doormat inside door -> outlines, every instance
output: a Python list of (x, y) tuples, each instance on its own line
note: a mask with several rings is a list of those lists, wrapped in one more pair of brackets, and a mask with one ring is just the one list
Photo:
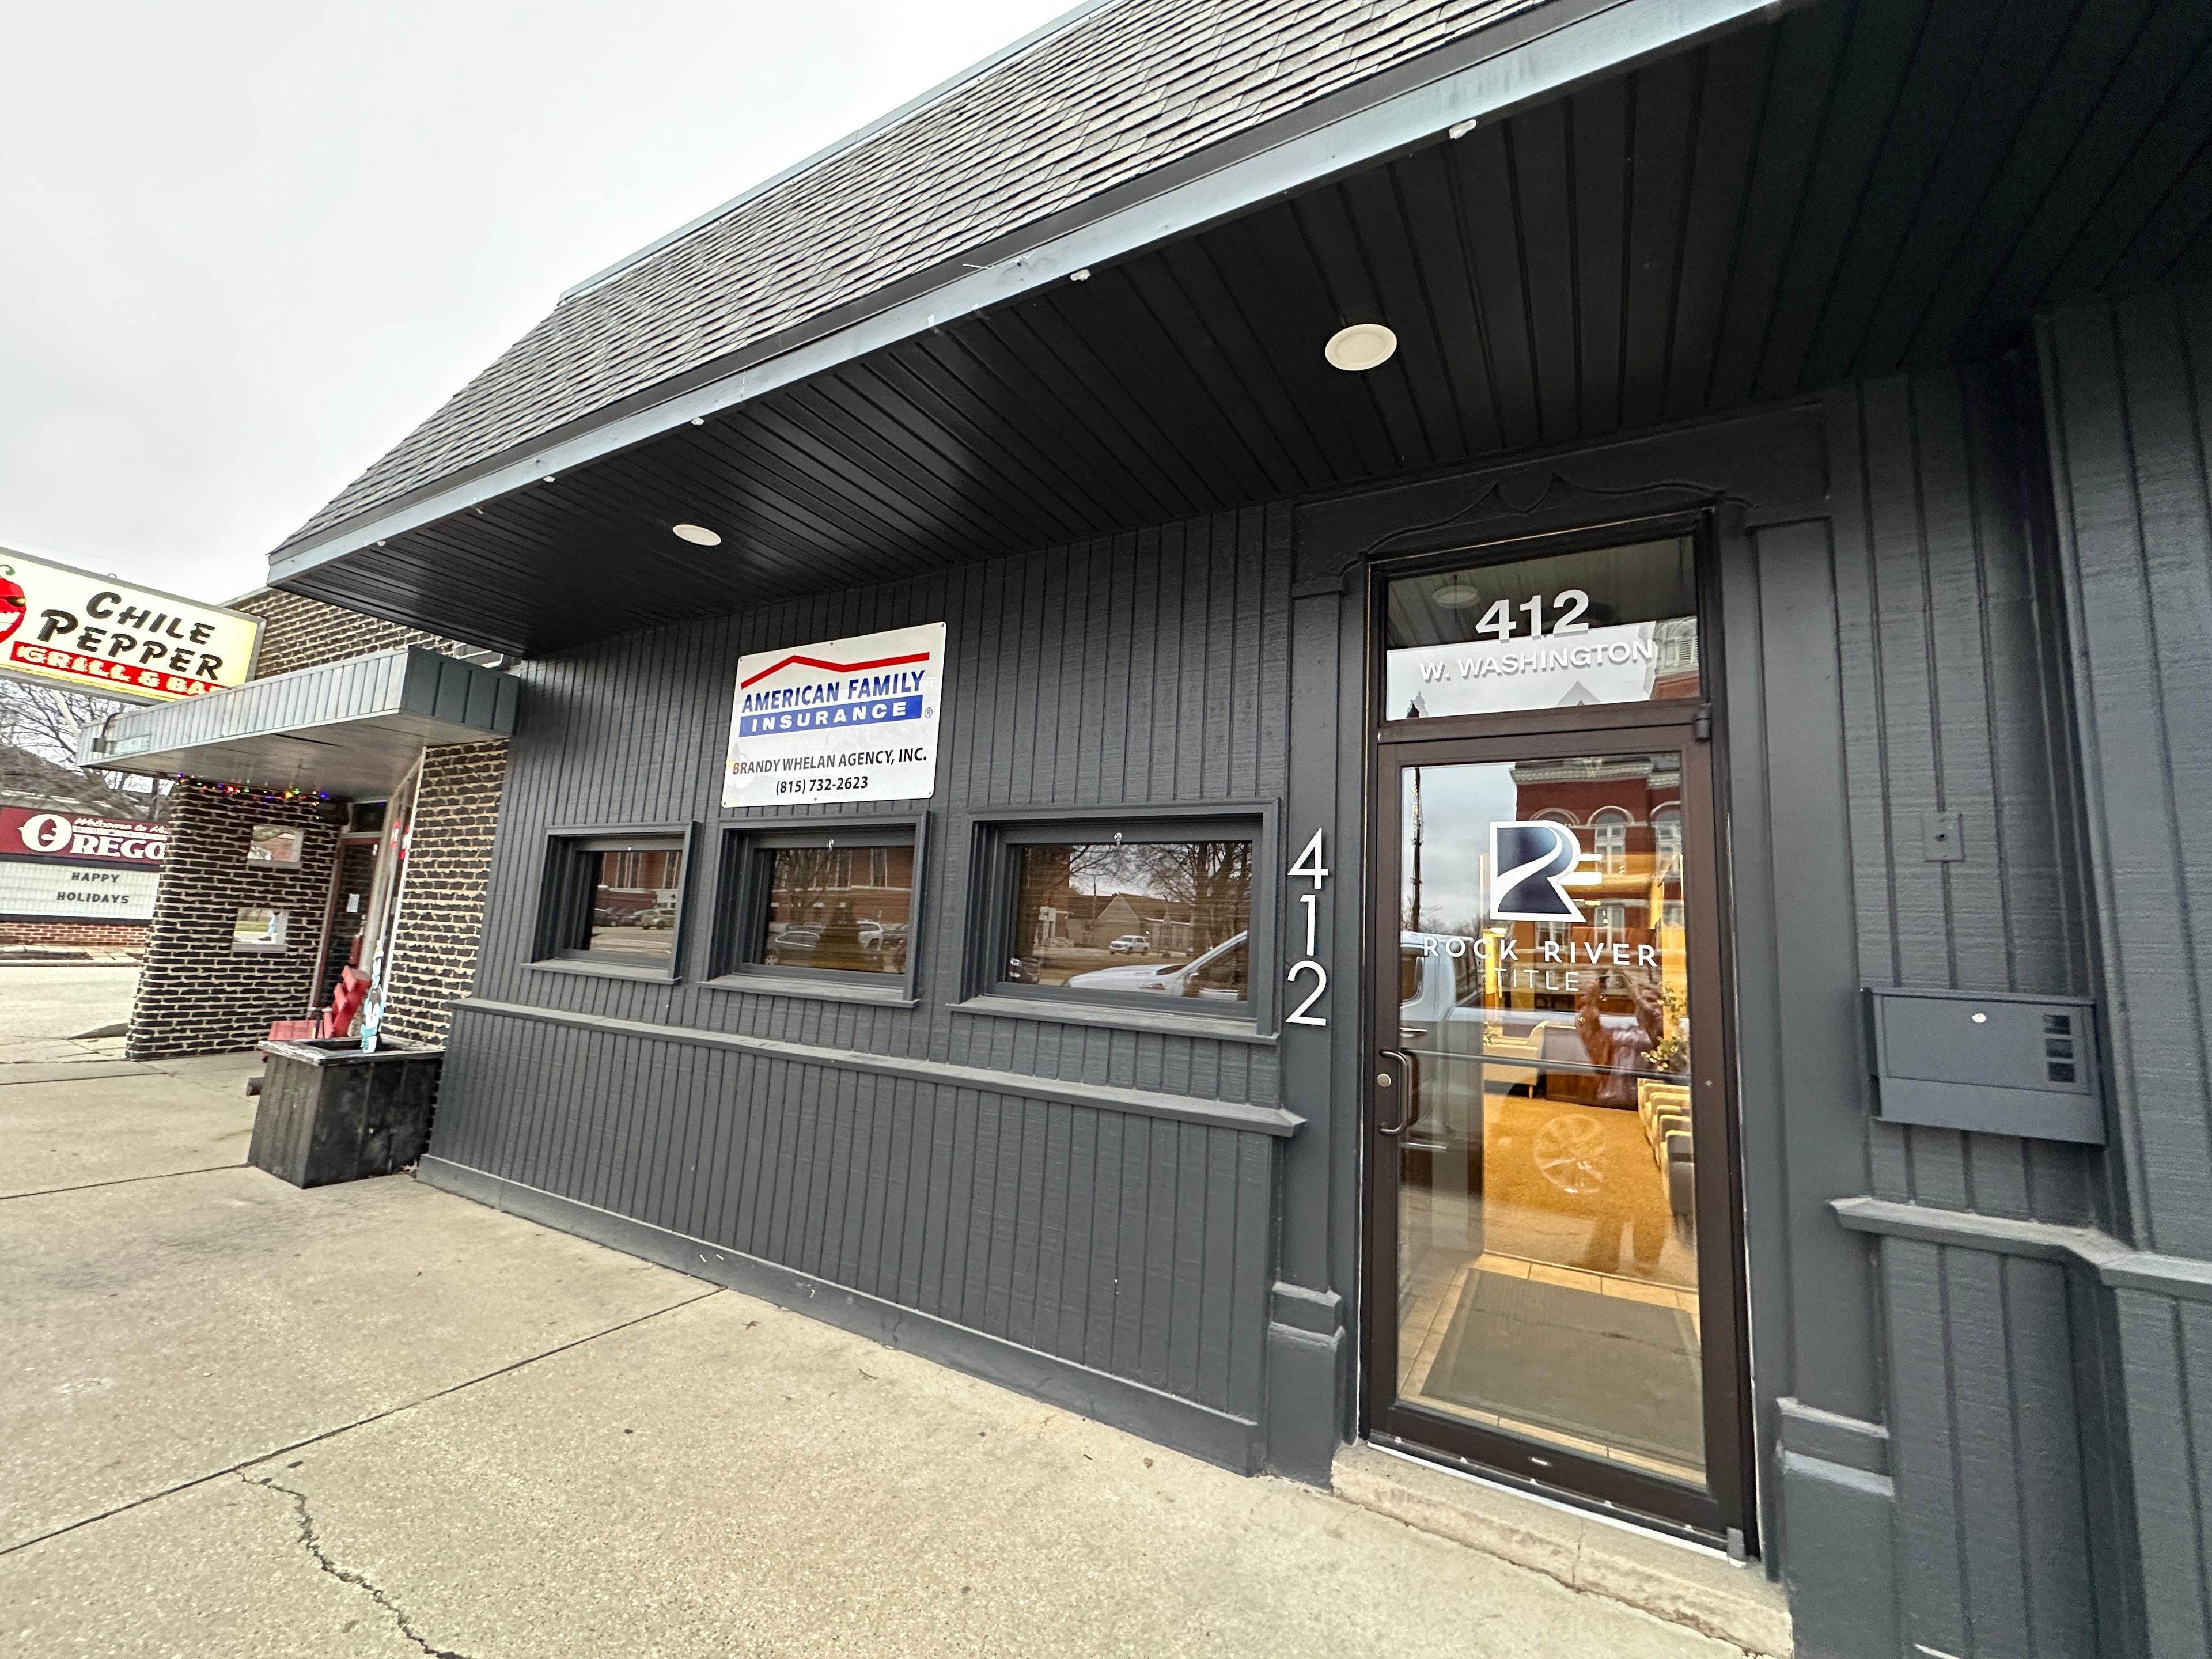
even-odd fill
[(1476, 1269), (1468, 1273), (1452, 1322), (1419, 1394), (1475, 1412), (1498, 1415), (1692, 1468), (1705, 1468), (1698, 1336), (1688, 1315), (1678, 1309)]

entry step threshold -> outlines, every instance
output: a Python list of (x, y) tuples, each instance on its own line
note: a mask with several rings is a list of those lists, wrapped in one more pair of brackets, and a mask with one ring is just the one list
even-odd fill
[(1738, 1566), (1720, 1555), (1668, 1541), (1358, 1443), (1340, 1449), (1331, 1480), (1336, 1496), (1362, 1507), (1551, 1577), (1569, 1588), (1622, 1603), (1760, 1656), (1790, 1656), (1794, 1648), (1784, 1593), (1755, 1566)]

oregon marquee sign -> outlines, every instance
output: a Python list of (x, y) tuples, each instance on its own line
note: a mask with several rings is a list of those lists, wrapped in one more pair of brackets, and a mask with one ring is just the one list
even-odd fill
[(0, 675), (134, 702), (168, 702), (242, 684), (250, 676), (262, 623), (255, 617), (0, 548)]

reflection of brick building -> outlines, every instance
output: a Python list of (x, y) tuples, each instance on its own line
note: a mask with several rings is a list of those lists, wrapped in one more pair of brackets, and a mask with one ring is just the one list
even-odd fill
[(1656, 700), (1698, 696), (1702, 686), (1697, 653), (1697, 633), (1694, 617), (1662, 619), (1655, 627), (1655, 643), (1658, 650), (1651, 698)]
[[(136, 1059), (248, 1048), (277, 1020), (299, 1018), (323, 1008), (350, 956), (373, 966), (377, 940), (362, 937), (376, 899), (380, 866), (388, 882), (386, 1032), (405, 1040), (442, 1042), (450, 1003), (467, 994), (474, 975), (493, 832), (505, 778), (504, 741), (428, 746), (410, 795), (401, 785), (328, 801), (314, 787), (292, 799), (272, 789), (227, 787), (221, 774), (179, 781), (167, 799), (173, 836), (136, 997), (127, 1051)], [(255, 679), (356, 659), (410, 643), (450, 656), (468, 653), (469, 647), (277, 590), (260, 590), (235, 603), (265, 621)], [(257, 823), (300, 824), (308, 835), (297, 869), (251, 865), (245, 856)], [(238, 915), (247, 909), (282, 909), (289, 921), (284, 951), (245, 955), (232, 948)], [(397, 793), (410, 810), (386, 834), (385, 797)]]
[[(1535, 973), (1510, 981), (1511, 1000), (1524, 1006), (1565, 1006), (1581, 984), (1572, 963), (1579, 952), (1588, 969), (1620, 972), (1624, 957), (1629, 971), (1657, 975), (1668, 993), (1683, 992), (1680, 772), (1674, 756), (1528, 761), (1515, 764), (1516, 817), (1555, 821), (1573, 827), (1583, 855), (1569, 890), (1589, 920), (1580, 927), (1522, 921), (1504, 925), (1520, 962)], [(1603, 963), (1592, 965), (1588, 958), (1601, 946)]]
[(770, 896), (772, 919), (779, 925), (822, 925), (835, 920), (890, 926), (907, 924), (910, 919), (914, 854), (912, 846), (891, 846), (790, 849), (775, 861), (776, 882)]

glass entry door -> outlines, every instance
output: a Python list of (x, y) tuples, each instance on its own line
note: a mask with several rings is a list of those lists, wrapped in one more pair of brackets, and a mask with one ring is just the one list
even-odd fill
[(1373, 1222), (1369, 1334), (1370, 1430), (1516, 1478), (1718, 1537), (1742, 1524), (1744, 1413), (1738, 1356), (1731, 1162), (1724, 1099), (1707, 752), (1686, 724), (1485, 740), (1384, 742), (1380, 750), (1373, 1026)]

